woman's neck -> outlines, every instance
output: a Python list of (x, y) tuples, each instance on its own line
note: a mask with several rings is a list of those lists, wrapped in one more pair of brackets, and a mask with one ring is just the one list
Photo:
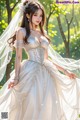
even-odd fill
[(34, 25), (32, 26), (30, 23), (30, 29), (35, 31), (38, 30), (38, 26)]

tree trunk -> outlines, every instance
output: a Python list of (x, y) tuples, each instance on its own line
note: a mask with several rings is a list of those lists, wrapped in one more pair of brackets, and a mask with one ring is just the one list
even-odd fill
[(1, 15), (2, 16), (1, 12), (2, 13), (0, 8), (0, 22), (2, 19)]
[(51, 11), (50, 12), (47, 18), (46, 19), (46, 29), (48, 35), (48, 30), (49, 20), (52, 14)]
[(9, 10), (8, 11), (8, 24), (9, 24), (12, 18), (12, 13), (11, 9)]
[[(12, 12), (14, 9), (16, 5), (17, 5), (20, 0), (18, 0), (18, 2), (16, 2), (14, 6), (12, 7), (14, 8), (10, 8), (10, 1), (8, 0), (6, 0), (6, 6), (8, 17), (8, 24), (9, 24), (12, 18)], [(10, 74), (12, 65), (12, 62), (13, 56), (10, 62), (7, 66), (6, 73), (6, 81), (10, 78)]]
[[(61, 22), (60, 16), (58, 16), (57, 19), (59, 27), (60, 32), (65, 46), (66, 52), (66, 57), (69, 57), (70, 56), (69, 45), (68, 40), (67, 42), (66, 37), (63, 30)], [(68, 32), (68, 34), (69, 34), (69, 33)]]
[(67, 51), (67, 56), (70, 57), (70, 51), (69, 47), (70, 41), (70, 24), (68, 24), (68, 39), (67, 44), (67, 48), (66, 53)]
[(59, 15), (57, 18), (59, 29), (64, 43), (65, 41), (66, 43), (66, 37), (63, 30), (60, 17)]
[[(6, 6), (8, 17), (8, 25), (10, 23), (11, 19), (12, 12), (10, 6), (9, 0), (6, 0)], [(11, 70), (11, 63), (13, 62), (9, 61), (11, 62), (7, 65), (6, 74), (6, 81), (9, 79)]]
[(46, 29), (48, 35), (48, 18), (46, 18)]
[(70, 55), (69, 44), (68, 42), (64, 42), (66, 51), (66, 57), (69, 57)]

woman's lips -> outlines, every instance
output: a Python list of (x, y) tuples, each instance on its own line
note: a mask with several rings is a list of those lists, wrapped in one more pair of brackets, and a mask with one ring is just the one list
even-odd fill
[(39, 23), (39, 21), (35, 21), (38, 23)]

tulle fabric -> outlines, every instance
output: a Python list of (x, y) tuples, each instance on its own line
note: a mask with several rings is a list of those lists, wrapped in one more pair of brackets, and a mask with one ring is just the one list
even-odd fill
[[(0, 91), (0, 113), (3, 112), (8, 112), (8, 118), (5, 120), (77, 120), (80, 113), (80, 104), (79, 106), (80, 100), (80, 79), (78, 78), (77, 77), (74, 81), (72, 78), (72, 80), (68, 77), (59, 72), (55, 66), (54, 67), (53, 63), (48, 60), (44, 60), (44, 62), (40, 63), (38, 62), (43, 59), (44, 53), (45, 52), (41, 49), (40, 48), (38, 52), (37, 50), (39, 49), (32, 49), (31, 54), (32, 58), (38, 57), (37, 58), (37, 61), (31, 60), (26, 60), (22, 61), (21, 66), (21, 68), (19, 76), (19, 83), (14, 87), (10, 89), (8, 89), (8, 85), (10, 81), (14, 78), (15, 74), (15, 70), (14, 70), (10, 73), (10, 77), (8, 81), (6, 82)], [(5, 31), (0, 38), (0, 81), (1, 81), (5, 73), (7, 64), (9, 63), (12, 57), (12, 50), (9, 46), (7, 42), (8, 38), (10, 38), (18, 26), (19, 23), (23, 13), (23, 11), (19, 10), (16, 14), (15, 16), (8, 27)], [(66, 58), (62, 58), (57, 52), (53, 50), (51, 46), (49, 44), (48, 51), (48, 56), (51, 58), (53, 62), (61, 66), (66, 69), (73, 71), (74, 73), (78, 73), (79, 76), (80, 74), (80, 60), (75, 60)], [(39, 42), (38, 44), (37, 39), (34, 45), (30, 45), (28, 51), (31, 47), (38, 48), (39, 46)], [(17, 47), (23, 47), (22, 43), (16, 43), (17, 42), (19, 42), (16, 40), (15, 43)], [(48, 44), (43, 42), (42, 42), (41, 46), (47, 49)], [(37, 56), (39, 51), (40, 51), (40, 56), (37, 57)], [(35, 40), (32, 37), (33, 41)], [(25, 51), (28, 48), (26, 47)], [(33, 56), (36, 55), (35, 57)]]
[[(9, 82), (14, 76), (15, 71), (13, 70), (11, 74), (10, 74), (11, 76), (7, 83), (3, 86), (2, 90), (0, 93), (0, 112), (3, 111), (8, 111), (9, 116), (8, 120), (28, 120), (51, 120), (54, 118), (55, 120), (59, 120), (61, 116), (61, 112), (57, 94), (55, 87), (55, 79), (53, 80), (50, 74), (50, 72), (52, 65), (48, 65), (52, 63), (48, 63), (45, 61), (43, 65), (34, 61), (28, 60), (24, 60), (21, 65), (22, 66), (21, 69), (19, 76), (19, 84), (9, 90), (8, 91), (7, 86)], [(54, 66), (53, 74), (56, 69)], [(62, 120), (64, 120), (63, 117)], [(56, 115), (55, 113), (56, 110)]]
[(34, 61), (28, 60), (24, 60), (21, 64), (21, 70), (19, 76), (19, 84), (17, 84), (14, 88), (8, 89), (8, 84), (13, 77), (14, 77), (15, 71), (15, 70), (12, 71), (10, 75), (11, 76), (9, 80), (7, 81), (3, 87), (0, 92), (0, 112), (8, 112), (8, 118), (7, 120), (30, 120), (76, 120), (77, 117), (78, 119), (79, 109), (79, 101), (80, 95), (79, 97), (80, 84), (78, 79), (74, 80), (70, 80), (67, 76), (61, 74), (54, 65), (50, 61), (46, 60), (45, 60), (43, 64)]
[(5, 30), (0, 37), (0, 82), (1, 82), (4, 76), (6, 71), (7, 65), (10, 61), (12, 57), (12, 53), (13, 51), (11, 47), (9, 45), (7, 41), (10, 37), (11, 39), (11, 37), (15, 32), (16, 31), (22, 16), (22, 11), (18, 10), (16, 14), (12, 20), (9, 25)]
[[(59, 72), (53, 62), (55, 62), (55, 58), (54, 61), (52, 56), (52, 62), (48, 59), (44, 59), (45, 48), (46, 49), (50, 50), (49, 47), (48, 41), (42, 37), (41, 36), (42, 40), (41, 45), (38, 41), (35, 36), (33, 37), (29, 37), (30, 44), (28, 46), (28, 51), (29, 59), (21, 61), (21, 67), (19, 75), (19, 82), (17, 85), (10, 89), (8, 89), (8, 83), (14, 78), (15, 74), (15, 70), (13, 70), (10, 74), (10, 79), (5, 83), (0, 92), (0, 112), (8, 112), (8, 120), (33, 120), (75, 120), (78, 118), (80, 111), (79, 98), (80, 100), (80, 80), (79, 78), (73, 79), (72, 80), (67, 76), (66, 76)], [(22, 40), (16, 40), (14, 46), (14, 47), (18, 48), (21, 47), (23, 48), (24, 47), (26, 51), (27, 46), (23, 46), (23, 44)], [(48, 54), (49, 57), (54, 54)]]

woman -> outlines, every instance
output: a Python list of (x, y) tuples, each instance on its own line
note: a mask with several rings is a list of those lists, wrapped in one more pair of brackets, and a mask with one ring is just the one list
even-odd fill
[[(45, 35), (43, 27), (45, 22), (45, 15), (43, 7), (39, 5), (34, 5), (38, 3), (31, 4), (33, 3), (30, 3), (26, 9), (24, 13), (24, 16), (22, 21), (21, 28), (18, 29), (16, 33), (16, 40), (18, 40), (16, 44), (19, 44), (20, 41), (22, 44), (23, 40), (27, 43), (27, 40), (30, 35), (30, 33), (33, 33), (33, 36), (35, 36), (40, 39), (41, 35), (41, 33), (44, 37), (45, 36), (44, 33)], [(16, 59), (16, 68), (15, 68), (17, 72), (15, 74), (14, 82), (11, 82), (9, 85), (9, 87), (13, 87), (16, 83), (19, 78), (19, 70), (20, 64), (22, 57), (22, 49), (16, 49), (17, 56)], [(65, 75), (66, 73), (69, 77), (74, 78), (75, 78), (75, 75), (69, 72), (64, 70), (64, 69), (59, 66), (56, 65), (56, 67), (64, 73), (65, 71)], [(48, 59), (48, 50), (44, 51), (46, 52), (45, 54), (46, 58), (44, 59)], [(16, 41), (15, 40), (14, 38), (12, 42)], [(40, 27), (40, 30), (38, 30), (38, 27)], [(49, 38), (47, 42), (50, 41)], [(14, 47), (18, 47), (20, 46), (16, 46)], [(26, 29), (26, 30), (24, 29), (25, 27)], [(41, 42), (40, 40), (38, 41)], [(25, 33), (25, 37), (24, 35)]]
[[(10, 75), (10, 79), (5, 84), (2, 89), (1, 97), (0, 98), (0, 111), (3, 112), (8, 112), (8, 120), (74, 120), (78, 117), (77, 114), (77, 110), (72, 106), (76, 104), (74, 100), (71, 102), (72, 99), (69, 100), (70, 93), (71, 91), (74, 87), (73, 82), (74, 84), (76, 80), (73, 79), (77, 79), (76, 75), (63, 67), (55, 63), (55, 61), (51, 60), (48, 56), (48, 50), (50, 42), (49, 38), (44, 30), (45, 18), (45, 14), (43, 6), (38, 2), (28, 2), (28, 3), (25, 1), (21, 8), (23, 16), (21, 23), (21, 26), (15, 31), (15, 35), (10, 39), (12, 40), (9, 44), (15, 47), (16, 51), (15, 66), (15, 70), (12, 71)], [(27, 55), (28, 53), (28, 59), (22, 61), (22, 48), (24, 48), (26, 52)], [(72, 92), (72, 98), (76, 97), (75, 96), (74, 94), (74, 97)], [(69, 110), (69, 115), (67, 110)], [(60, 73), (63, 72), (64, 74)], [(62, 92), (63, 89), (63, 94)]]

